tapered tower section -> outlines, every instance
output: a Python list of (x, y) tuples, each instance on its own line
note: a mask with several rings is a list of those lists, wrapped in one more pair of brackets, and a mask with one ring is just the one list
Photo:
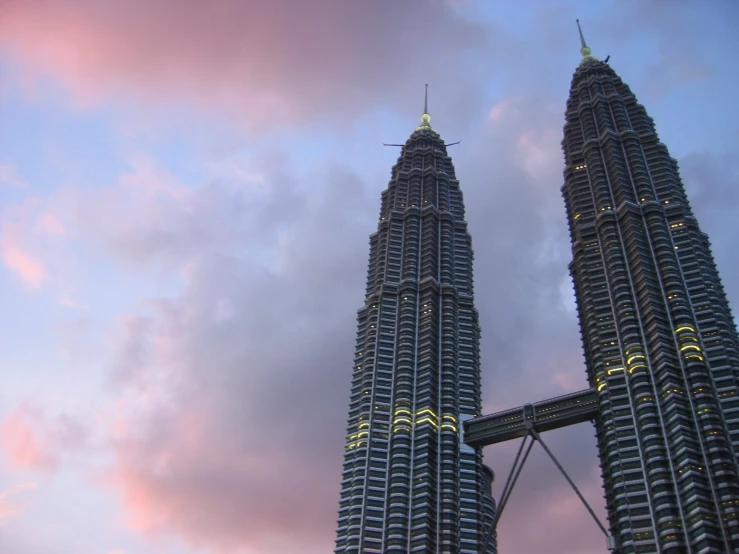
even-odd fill
[(574, 76), (567, 105), (563, 145), (566, 162), (564, 192), (574, 255), (571, 263), (589, 382), (599, 393), (600, 414), (596, 427), (610, 523), (620, 553), (739, 553), (739, 477), (736, 458), (739, 451), (739, 339), (708, 243), (692, 212), (674, 160), (658, 138), (652, 119), (609, 65), (593, 58), (582, 40), (583, 59)]
[[(382, 194), (378, 231), (370, 236), (370, 252), (365, 303), (358, 313), (358, 327), (335, 553), (478, 553), (495, 509), (491, 494), (492, 472), (483, 466), (481, 454), (463, 444), (460, 437), (462, 421), (479, 414), (481, 406), (478, 314), (473, 303), (472, 246), (466, 223), (462, 193), (444, 143), (432, 126), (426, 108), (420, 124), (403, 147), (387, 188)], [(487, 551), (496, 552), (494, 544)]]

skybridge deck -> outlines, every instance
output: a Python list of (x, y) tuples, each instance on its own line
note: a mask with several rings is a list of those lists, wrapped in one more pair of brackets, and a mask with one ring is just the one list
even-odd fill
[(598, 413), (598, 392), (594, 389), (585, 390), (496, 413), (469, 420), (464, 423), (464, 441), (469, 447), (478, 448), (525, 436), (530, 425), (539, 432), (556, 429), (595, 419)]

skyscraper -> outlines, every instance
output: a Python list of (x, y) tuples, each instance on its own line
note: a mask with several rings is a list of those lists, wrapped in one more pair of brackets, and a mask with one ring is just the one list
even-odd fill
[(581, 35), (583, 60), (573, 76), (567, 108), (563, 145), (566, 165), (563, 188), (572, 242), (573, 259), (570, 268), (574, 280), (588, 379), (599, 395), (599, 414), (596, 428), (610, 524), (621, 554), (636, 552), (688, 553), (739, 552), (739, 339), (709, 246), (708, 237), (700, 230), (680, 179), (677, 164), (659, 140), (652, 120), (611, 66), (592, 57)]
[[(460, 441), (461, 422), (478, 415), (481, 407), (478, 316), (473, 303), (472, 248), (465, 217), (462, 193), (444, 142), (433, 128), (425, 105), (421, 123), (403, 146), (387, 189), (382, 194), (378, 229), (370, 238), (369, 266), (364, 306), (358, 311), (358, 325), (335, 553), (429, 552), (478, 554), (494, 512), (491, 488), (493, 473), (482, 464), (482, 455)], [(496, 552), (493, 543), (486, 552)]]

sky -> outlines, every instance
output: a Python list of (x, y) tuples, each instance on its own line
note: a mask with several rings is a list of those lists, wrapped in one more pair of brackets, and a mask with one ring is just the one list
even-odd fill
[[(369, 235), (376, 229), (381, 197), (399, 152), (380, 143), (403, 143), (418, 124), (426, 82), (433, 125), (448, 142), (462, 141), (450, 149), (465, 198), (475, 254), (476, 305), (480, 313), (484, 407), (487, 413), (587, 387), (568, 264), (570, 251), (561, 191), (563, 162), (560, 144), (569, 84), (580, 57), (575, 18), (579, 18), (594, 56), (606, 58), (646, 107), (680, 171), (702, 229), (707, 232), (731, 305), (739, 306), (739, 115), (734, 105), (739, 79), (739, 4), (729, 0), (530, 0), (526, 2), (471, 0), (156, 0), (0, 1), (0, 521), (0, 552), (12, 554), (313, 554), (332, 552), (343, 456), (356, 314), (363, 302)], [(605, 551), (603, 536), (540, 447), (536, 447), (499, 521), (500, 553), (597, 554)], [(603, 520), (605, 516), (593, 427), (586, 423), (543, 436)], [(518, 443), (487, 447), (484, 460), (496, 472), (495, 497), (499, 496)]]

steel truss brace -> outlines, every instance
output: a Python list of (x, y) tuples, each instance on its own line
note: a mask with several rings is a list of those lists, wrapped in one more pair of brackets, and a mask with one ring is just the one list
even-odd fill
[(491, 523), (482, 548), (479, 554), (486, 554), (488, 546), (505, 506), (509, 499), (512, 491), (533, 446), (534, 442), (539, 442), (549, 457), (560, 471), (586, 508), (593, 519), (606, 537), (608, 551), (615, 551), (615, 542), (598, 518), (579, 490), (531, 423), (529, 423), (527, 433), (523, 438), (502, 492), (494, 517)]

